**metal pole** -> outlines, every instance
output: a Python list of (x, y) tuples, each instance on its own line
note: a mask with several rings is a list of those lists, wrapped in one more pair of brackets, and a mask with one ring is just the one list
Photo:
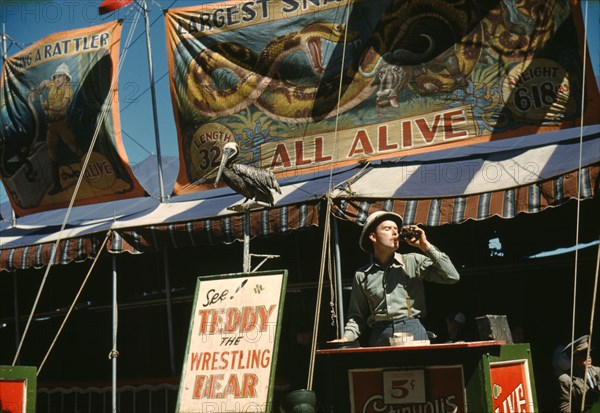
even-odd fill
[(244, 210), (243, 235), (243, 272), (247, 273), (251, 272), (251, 265), (250, 250), (249, 246), (250, 242), (250, 208), (245, 206)]
[(175, 375), (176, 371), (175, 370), (174, 344), (173, 329), (172, 301), (171, 291), (170, 280), (170, 275), (168, 261), (168, 255), (166, 247), (163, 251), (163, 257), (165, 280), (166, 299), (167, 317), (168, 336), (170, 355), (170, 364), (171, 374)]
[[(13, 284), (14, 306), (15, 328), (16, 349), (19, 347), (20, 339), (19, 315), (18, 297), (17, 274), (16, 271), (13, 275)], [(17, 357), (17, 365), (19, 362), (19, 357)]]
[(342, 282), (341, 260), (338, 233), (337, 219), (333, 219), (333, 236), (335, 260), (335, 265), (336, 269), (335, 273), (336, 279), (336, 292), (337, 298), (335, 301), (336, 305), (337, 319), (338, 337), (342, 337), (344, 330), (344, 310)]
[(150, 38), (150, 28), (146, 1), (144, 0), (142, 4), (143, 8), (145, 24), (146, 34), (147, 51), (149, 72), (151, 97), (152, 97), (152, 106), (154, 125), (155, 136), (157, 151), (157, 158), (158, 174), (160, 193), (160, 202), (163, 202), (165, 198), (162, 170), (162, 160), (158, 124), (158, 120), (156, 102), (156, 95), (155, 91), (151, 49)]
[(112, 302), (113, 311), (112, 309), (113, 321), (112, 327), (113, 343), (113, 347), (110, 356), (112, 360), (112, 412), (117, 413), (117, 359), (118, 355), (117, 348), (118, 316), (117, 287), (116, 255), (112, 254), (112, 271), (113, 291)]
[[(5, 27), (5, 23), (3, 21), (2, 26), (2, 61), (3, 65), (6, 60), (7, 55)], [(11, 204), (11, 222), (12, 226), (16, 226), (16, 215), (14, 210)]]

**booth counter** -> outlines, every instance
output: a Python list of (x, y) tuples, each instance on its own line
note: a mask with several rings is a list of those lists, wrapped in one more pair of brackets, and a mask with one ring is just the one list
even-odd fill
[(514, 412), (537, 412), (537, 403), (531, 353), (529, 344), (507, 344), (501, 340), (488, 341), (384, 347), (325, 349), (317, 349), (315, 387), (319, 399), (320, 411), (342, 413), (436, 413), (491, 412), (495, 413)]

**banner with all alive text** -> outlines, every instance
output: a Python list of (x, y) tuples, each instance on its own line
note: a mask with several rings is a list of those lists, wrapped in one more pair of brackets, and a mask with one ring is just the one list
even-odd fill
[[(302, 1), (245, 0), (173, 9), (165, 12), (171, 91), (180, 149), (180, 172), (173, 192), (179, 194), (212, 188), (224, 143), (237, 141), (242, 162), (273, 170), (277, 176), (287, 176), (374, 159), (380, 159), (537, 133), (543, 130), (551, 130), (600, 122), (598, 91), (589, 67), (584, 73), (580, 6), (563, 0), (504, 2), (442, 2), (434, 0)], [(586, 96), (583, 112), (580, 97)]]

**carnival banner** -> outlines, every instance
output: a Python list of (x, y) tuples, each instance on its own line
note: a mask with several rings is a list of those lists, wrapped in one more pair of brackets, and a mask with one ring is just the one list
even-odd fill
[[(0, 102), (1, 150), (0, 173), (12, 206), (17, 216), (68, 206), (79, 176), (83, 173), (84, 177), (76, 196), (75, 206), (145, 195), (145, 191), (136, 180), (128, 164), (127, 157), (121, 139), (116, 82), (121, 25), (118, 21), (103, 25), (50, 35), (7, 59), (3, 67)], [(82, 166), (95, 134), (97, 139), (84, 172)]]
[[(319, 168), (400, 155), (529, 134), (540, 131), (575, 126), (583, 117), (585, 124), (599, 122), (598, 95), (593, 77), (588, 75), (585, 93), (579, 25), (568, 0), (500, 2), (450, 2), (435, 0), (235, 1), (169, 10), (166, 14), (167, 42), (173, 104), (178, 131), (181, 166), (174, 193), (179, 194), (212, 187), (223, 144), (230, 141), (238, 142), (242, 162), (273, 169), (279, 176), (307, 172)], [(579, 102), (585, 94), (584, 116)]]

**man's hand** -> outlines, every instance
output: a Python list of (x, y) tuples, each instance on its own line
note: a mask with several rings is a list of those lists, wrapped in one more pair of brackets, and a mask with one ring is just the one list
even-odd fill
[(344, 342), (348, 342), (349, 341), (347, 337), (343, 336), (345, 337), (343, 337), (336, 339), (328, 341), (330, 343)]
[(432, 245), (427, 239), (426, 235), (424, 230), (415, 225), (411, 225), (406, 227), (411, 231), (418, 235), (418, 236), (411, 238), (406, 238), (406, 243), (414, 247), (419, 248), (423, 252), (427, 252)]

